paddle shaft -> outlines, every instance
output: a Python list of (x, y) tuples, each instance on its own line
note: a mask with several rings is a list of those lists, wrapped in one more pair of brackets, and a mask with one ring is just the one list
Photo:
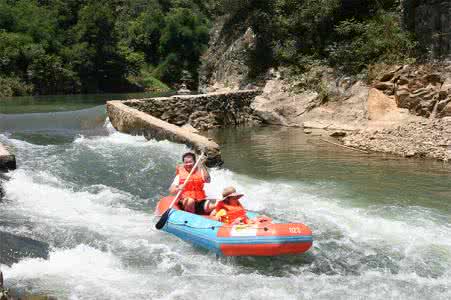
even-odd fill
[(167, 220), (169, 212), (176, 202), (180, 196), (184, 189), (192, 174), (193, 174), (201, 160), (203, 159), (204, 155), (204, 153), (202, 153), (189, 173), (183, 184), (181, 189), (178, 192), (168, 208), (157, 223), (156, 226), (157, 229), (161, 229), (165, 224)]

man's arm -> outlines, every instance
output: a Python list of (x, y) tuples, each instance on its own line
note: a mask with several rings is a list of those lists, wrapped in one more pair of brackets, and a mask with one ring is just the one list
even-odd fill
[(204, 182), (209, 183), (210, 183), (211, 179), (210, 175), (207, 168), (204, 163), (205, 162), (202, 162), (199, 168), (200, 168), (201, 174), (204, 181)]

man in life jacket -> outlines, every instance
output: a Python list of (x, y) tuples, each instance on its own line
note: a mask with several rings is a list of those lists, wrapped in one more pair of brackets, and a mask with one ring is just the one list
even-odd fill
[(206, 200), (206, 195), (204, 191), (204, 184), (210, 182), (210, 175), (203, 161), (200, 162), (189, 179), (185, 184), (186, 179), (194, 166), (196, 159), (196, 154), (187, 151), (182, 157), (183, 165), (178, 165), (176, 168), (176, 176), (169, 190), (170, 194), (175, 194), (182, 190), (178, 203), (179, 207), (185, 211), (202, 215), (205, 214), (209, 214), (214, 208), (210, 202), (211, 201)]
[(224, 189), (222, 194), (223, 198), (217, 201), (215, 209), (211, 212), (211, 216), (213, 216), (219, 221), (228, 224), (247, 224), (252, 223), (246, 215), (246, 211), (241, 204), (239, 200), (244, 194), (237, 194), (235, 187), (228, 187)]

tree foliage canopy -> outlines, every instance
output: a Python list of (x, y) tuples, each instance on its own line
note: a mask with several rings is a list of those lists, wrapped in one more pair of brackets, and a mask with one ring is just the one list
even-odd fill
[[(169, 84), (176, 84), (181, 77), (182, 71), (188, 72), (196, 79), (200, 55), (206, 48), (208, 40), (210, 1), (165, 0), (0, 0), (0, 80), (0, 89), (11, 91), (15, 94), (29, 93), (32, 86), (34, 94), (121, 91), (140, 88), (130, 81), (130, 77), (138, 77), (144, 73), (148, 76), (155, 76)], [(23, 92), (6, 84), (17, 86), (22, 84), (27, 87)], [(156, 82), (149, 79), (141, 82)]]
[(310, 64), (322, 63), (330, 65), (343, 72), (353, 74), (361, 72), (369, 64), (388, 60), (392, 63), (401, 62), (415, 55), (416, 45), (411, 34), (402, 28), (399, 9), (399, 0), (276, 0), (272, 1), (256, 0), (219, 0), (216, 7), (217, 14), (226, 14), (229, 28), (238, 27), (252, 27), (257, 36), (259, 44), (257, 52), (265, 53), (266, 57), (259, 55), (259, 59), (253, 61), (258, 65), (285, 65), (302, 70)]
[(415, 55), (416, 45), (411, 35), (400, 26), (399, 0), (154, 0), (0, 0), (0, 94), (24, 94), (32, 92), (36, 94), (119, 91), (143, 88), (142, 84), (154, 84), (158, 79), (169, 85), (176, 85), (187, 73), (195, 86), (197, 81), (200, 58), (208, 44), (210, 24), (219, 16), (227, 16), (223, 33), (232, 35), (251, 27), (256, 34), (256, 45), (247, 62), (255, 77), (270, 66), (285, 65), (301, 69), (317, 63), (328, 64), (345, 73), (359, 73), (369, 64), (385, 61), (401, 62)]

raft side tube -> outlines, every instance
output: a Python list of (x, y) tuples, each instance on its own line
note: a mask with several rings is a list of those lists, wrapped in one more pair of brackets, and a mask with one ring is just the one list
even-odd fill
[[(312, 246), (313, 241), (311, 229), (302, 223), (271, 223), (267, 222), (254, 224), (232, 225), (223, 223), (210, 218), (206, 216), (197, 215), (180, 210), (176, 205), (169, 214), (168, 221), (162, 230), (173, 234), (180, 238), (196, 245), (226, 256), (271, 256), (291, 254), (297, 254), (305, 252)], [(156, 210), (157, 215), (164, 213), (172, 201), (174, 197), (165, 197), (158, 204)], [(248, 217), (254, 217), (256, 213), (248, 212)]]

